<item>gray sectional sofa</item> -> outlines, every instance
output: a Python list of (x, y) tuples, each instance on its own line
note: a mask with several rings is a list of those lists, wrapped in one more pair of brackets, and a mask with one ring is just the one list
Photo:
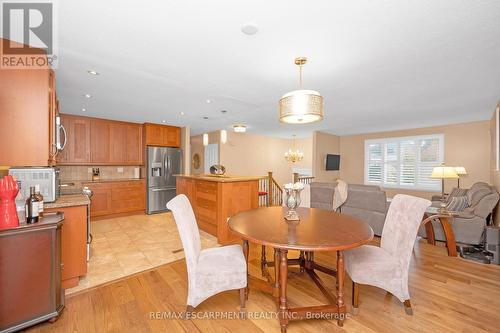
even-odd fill
[[(386, 193), (377, 186), (366, 185), (348, 184), (348, 194), (346, 202), (341, 207), (341, 212), (358, 218), (368, 223), (374, 231), (375, 235), (381, 235), (384, 222), (388, 206)], [(311, 182), (311, 207), (331, 210), (332, 206), (334, 191), (338, 183), (329, 183)]]

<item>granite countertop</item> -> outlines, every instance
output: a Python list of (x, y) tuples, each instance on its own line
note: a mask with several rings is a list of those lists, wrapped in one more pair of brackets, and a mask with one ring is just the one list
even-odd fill
[(70, 195), (61, 195), (55, 202), (49, 203), (44, 203), (44, 209), (60, 208), (76, 206), (88, 205), (90, 204), (90, 200), (89, 199), (86, 195), (82, 194), (74, 194)]
[(207, 181), (227, 183), (228, 182), (236, 182), (253, 181), (258, 180), (264, 178), (263, 176), (231, 176), (227, 175), (221, 176), (214, 176), (205, 174), (197, 175), (177, 174), (176, 177), (180, 177)]

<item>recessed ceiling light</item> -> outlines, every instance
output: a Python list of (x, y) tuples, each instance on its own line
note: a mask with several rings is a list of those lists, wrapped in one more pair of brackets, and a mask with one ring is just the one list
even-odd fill
[(207, 120), (210, 119), (206, 116), (204, 116), (203, 119)]
[(99, 73), (97, 71), (93, 70), (88, 70), (87, 72), (92, 75), (99, 75)]
[(206, 103), (209, 104), (212, 102), (210, 99), (206, 99)]
[(257, 26), (251, 23), (250, 23), (243, 25), (241, 28), (242, 33), (246, 34), (247, 35), (253, 35), (257, 33), (258, 31), (258, 30)]
[(84, 96), (87, 98), (91, 98), (93, 96), (90, 94), (85, 94)]
[(245, 126), (247, 125), (241, 124), (237, 124), (233, 126), (234, 133), (235, 132), (242, 133), (246, 132), (247, 127)]
[(162, 120), (162, 123), (166, 123), (166, 120)]
[(185, 113), (181, 111), (180, 114), (180, 116), (184, 116), (185, 114)]
[(84, 112), (86, 111), (86, 108), (82, 108), (81, 111)]

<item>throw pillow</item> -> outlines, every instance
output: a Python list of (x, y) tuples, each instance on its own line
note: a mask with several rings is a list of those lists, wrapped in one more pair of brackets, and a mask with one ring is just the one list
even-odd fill
[(447, 198), (446, 203), (449, 203), (453, 197), (457, 197), (464, 196), (467, 194), (467, 189), (455, 188), (454, 187)]
[(462, 211), (466, 208), (468, 207), (468, 201), (466, 196), (460, 196), (456, 197), (452, 197), (450, 201), (446, 206), (446, 209), (449, 211), (458, 212)]

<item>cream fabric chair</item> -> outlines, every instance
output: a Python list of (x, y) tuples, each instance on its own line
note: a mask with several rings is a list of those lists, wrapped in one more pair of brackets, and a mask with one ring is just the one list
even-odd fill
[(229, 290), (239, 289), (241, 310), (245, 312), (245, 307), (247, 280), (247, 264), (242, 249), (240, 245), (233, 245), (201, 250), (200, 234), (192, 207), (188, 199), (184, 194), (178, 195), (167, 203), (167, 208), (172, 211), (178, 229), (185, 253), (188, 276), (188, 287), (187, 310), (189, 313), (202, 302), (208, 298), (218, 293)]
[(345, 261), (346, 269), (353, 282), (353, 313), (355, 314), (358, 308), (359, 288), (358, 284), (365, 284), (381, 288), (391, 293), (404, 303), (406, 314), (412, 314), (408, 284), (408, 274), (411, 257), (418, 230), (425, 212), (432, 203), (428, 200), (411, 196), (398, 194), (393, 199), (388, 211), (382, 233), (380, 247), (365, 245), (345, 252)]

